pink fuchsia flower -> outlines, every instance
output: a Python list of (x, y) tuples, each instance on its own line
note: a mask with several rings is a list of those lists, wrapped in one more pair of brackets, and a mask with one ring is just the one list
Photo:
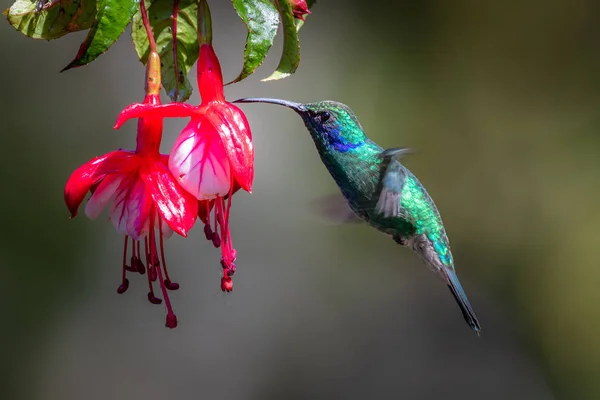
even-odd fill
[[(192, 119), (178, 137), (169, 158), (169, 169), (179, 184), (199, 201), (201, 218), (205, 225), (206, 236), (217, 247), (221, 247), (224, 276), (222, 280), (222, 290), (231, 291), (231, 276), (235, 271), (236, 252), (232, 245), (229, 227), (229, 213), (233, 193), (239, 188), (251, 193), (254, 171), (254, 152), (250, 127), (244, 113), (235, 105), (225, 101), (220, 64), (209, 40), (200, 40), (201, 45), (197, 71), (198, 84), (202, 102), (198, 107), (182, 103), (173, 103), (161, 105), (135, 103), (125, 108), (118, 118), (115, 127), (117, 129), (130, 118), (144, 118), (150, 115), (164, 117), (188, 117)], [(211, 211), (213, 215), (214, 228), (211, 228)]]
[[(129, 282), (126, 276), (127, 271), (145, 274), (144, 260), (147, 265), (149, 289), (148, 298), (152, 304), (159, 304), (163, 301), (154, 295), (153, 284), (158, 278), (167, 309), (166, 327), (174, 328), (178, 323), (171, 306), (167, 291), (179, 289), (179, 285), (171, 281), (167, 271), (164, 254), (163, 238), (171, 235), (173, 231), (185, 237), (195, 222), (198, 211), (197, 200), (180, 186), (168, 169), (168, 156), (158, 153), (162, 136), (162, 117), (149, 114), (138, 122), (136, 151), (118, 150), (93, 159), (73, 172), (66, 185), (64, 195), (66, 204), (74, 218), (88, 191), (92, 193), (85, 207), (85, 214), (93, 220), (111, 203), (110, 218), (117, 231), (125, 236), (122, 277), (122, 283), (116, 291), (121, 294), (128, 290)], [(151, 53), (148, 63), (148, 85), (144, 105), (160, 105), (160, 61), (157, 53)], [(130, 265), (126, 265), (129, 236), (131, 240), (131, 256)], [(160, 261), (157, 246), (157, 234), (160, 248)], [(144, 252), (142, 257), (141, 248), (142, 240), (144, 244)]]
[(306, 0), (290, 0), (290, 3), (292, 7), (292, 10), (294, 17), (303, 21), (304, 21), (304, 15), (309, 14), (311, 14), (308, 7), (307, 2)]

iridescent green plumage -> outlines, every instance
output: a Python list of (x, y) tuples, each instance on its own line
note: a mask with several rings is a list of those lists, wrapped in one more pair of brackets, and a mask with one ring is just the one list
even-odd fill
[(407, 153), (406, 149), (383, 149), (368, 138), (355, 115), (346, 105), (332, 101), (304, 104), (272, 99), (243, 99), (239, 102), (262, 102), (279, 104), (294, 109), (302, 118), (312, 137), (323, 162), (339, 187), (350, 208), (358, 217), (377, 229), (392, 236), (399, 244), (409, 247), (424, 260), (427, 266), (447, 283), (459, 305), (467, 322), (475, 332), (479, 333), (481, 327), (456, 275), (449, 242), (438, 210), (425, 188), (413, 174), (396, 159)]

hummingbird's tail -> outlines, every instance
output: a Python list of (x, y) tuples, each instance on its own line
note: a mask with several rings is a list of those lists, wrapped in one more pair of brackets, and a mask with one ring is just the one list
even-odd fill
[(459, 281), (455, 271), (454, 271), (445, 267), (443, 271), (447, 278), (448, 286), (460, 307), (466, 321), (476, 334), (479, 335), (481, 330), (481, 326), (475, 313), (466, 295), (466, 294)]

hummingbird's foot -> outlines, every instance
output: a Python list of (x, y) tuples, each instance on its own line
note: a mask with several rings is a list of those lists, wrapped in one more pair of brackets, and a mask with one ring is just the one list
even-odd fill
[(402, 236), (398, 236), (397, 235), (393, 236), (394, 241), (402, 246), (407, 247), (411, 245), (411, 240), (408, 238)]

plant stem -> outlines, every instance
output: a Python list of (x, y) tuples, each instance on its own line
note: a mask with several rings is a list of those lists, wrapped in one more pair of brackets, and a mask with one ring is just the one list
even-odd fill
[(148, 18), (146, 9), (145, 2), (144, 0), (140, 0), (140, 8), (142, 19), (148, 38), (150, 50), (151, 53), (154, 52), (156, 53), (156, 44), (150, 25)]
[(173, 19), (173, 60), (174, 64), (175, 84), (175, 101), (177, 101), (179, 90), (179, 86), (180, 80), (178, 67), (177, 46), (177, 22), (178, 14), (179, 0), (174, 0)]
[(208, 44), (212, 44), (212, 25), (210, 11), (206, 0), (199, 0), (197, 17), (198, 21), (198, 39), (199, 45)]

